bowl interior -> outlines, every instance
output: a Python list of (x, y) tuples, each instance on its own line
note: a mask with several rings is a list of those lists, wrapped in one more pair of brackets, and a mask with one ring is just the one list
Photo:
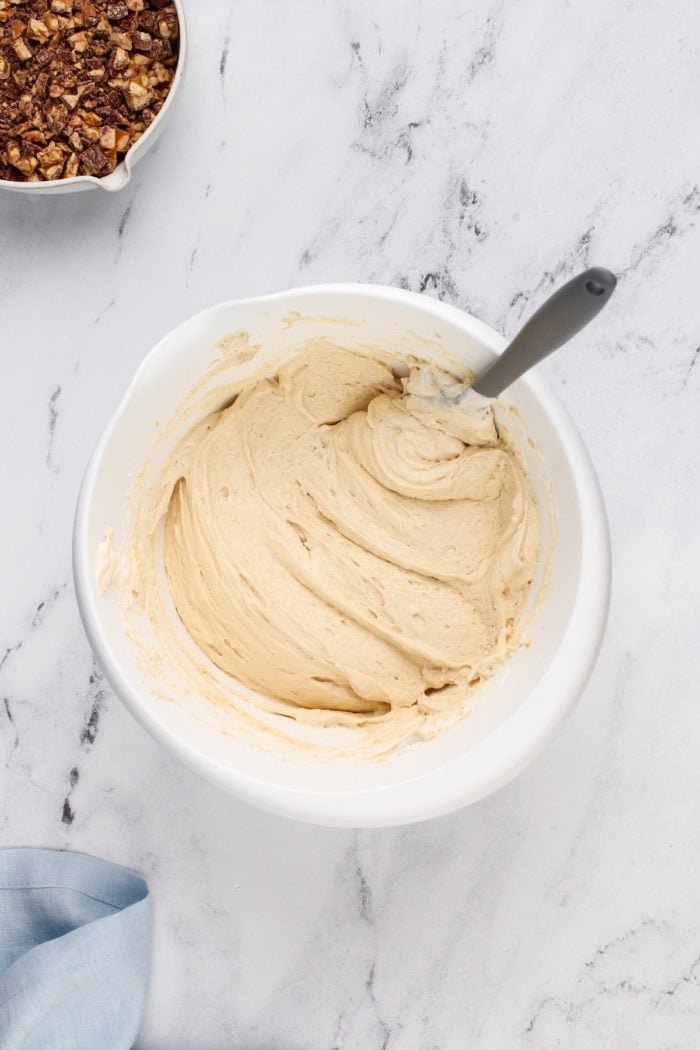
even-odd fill
[[(107, 526), (114, 529), (117, 547), (124, 536), (124, 509), (138, 473), (149, 456), (153, 471), (193, 420), (186, 415), (176, 418), (183, 401), (197, 383), (203, 398), (209, 388), (265, 371), (272, 375), (277, 365), (311, 338), (325, 337), (346, 348), (369, 354), (380, 345), (395, 353), (420, 355), (449, 366), (459, 361), (478, 373), (503, 345), (502, 337), (468, 315), (424, 297), (396, 290), (356, 286), (328, 286), (218, 306), (193, 318), (168, 335), (147, 357), (98, 445), (86, 475), (76, 521), (75, 564), (78, 599), (89, 637), (113, 687), (143, 724), (189, 764), (214, 781), (245, 798), (284, 814), (336, 824), (378, 824), (420, 819), (477, 799), (511, 777), (533, 756), (574, 701), (596, 655), (607, 599), (604, 514), (586, 453), (565, 412), (536, 378), (520, 380), (503, 399), (500, 423), (506, 425), (531, 479), (541, 516), (543, 544), (528, 632), (529, 641), (493, 679), (476, 692), (471, 714), (432, 740), (417, 743), (383, 761), (326, 762), (282, 759), (239, 742), (226, 714), (205, 700), (163, 699), (158, 682), (146, 678), (135, 662), (134, 647), (124, 633), (114, 587), (100, 598), (96, 584), (97, 551)], [(596, 526), (586, 544), (585, 518)], [(252, 354), (240, 332), (258, 349)]]

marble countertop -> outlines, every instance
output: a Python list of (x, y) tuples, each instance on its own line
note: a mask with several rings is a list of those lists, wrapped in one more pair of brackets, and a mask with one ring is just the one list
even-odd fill
[[(0, 192), (0, 314), (2, 334), (0, 576), (0, 845), (39, 845), (88, 851), (136, 868), (149, 880), (154, 900), (154, 975), (139, 1050), (370, 1050), (477, 1050), (604, 1046), (672, 1050), (699, 1045), (700, 907), (698, 571), (700, 411), (700, 13), (694, 0), (558, 3), (529, 0), (289, 3), (189, 3), (190, 65), (172, 124), (123, 192), (38, 199)], [(220, 300), (331, 280), (374, 281), (420, 290), (462, 306), (509, 335), (555, 284), (589, 263), (606, 265), (621, 275), (618, 291), (595, 333), (542, 366), (585, 434), (611, 515), (615, 580), (609, 629), (598, 667), (574, 716), (532, 769), (490, 799), (448, 818), (404, 829), (354, 832), (301, 826), (260, 813), (224, 796), (177, 763), (141, 730), (104, 684), (81, 628), (72, 589), (70, 541), (74, 503), (90, 450), (142, 357), (160, 336), (191, 313)]]

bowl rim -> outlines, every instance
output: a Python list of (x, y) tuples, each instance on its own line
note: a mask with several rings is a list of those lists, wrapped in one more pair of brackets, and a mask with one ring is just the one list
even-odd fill
[(412, 305), (436, 318), (453, 323), (490, 350), (499, 353), (507, 343), (495, 330), (465, 311), (424, 294), (383, 285), (340, 282), (298, 287), (275, 293), (225, 301), (198, 312), (169, 331), (144, 357), (125, 393), (105, 427), (89, 460), (78, 497), (73, 536), (73, 565), (76, 596), (86, 635), (112, 689), (143, 727), (189, 767), (242, 800), (282, 816), (317, 824), (350, 827), (377, 827), (413, 823), (443, 815), (482, 799), (515, 778), (538, 756), (579, 699), (592, 672), (601, 646), (609, 609), (611, 581), (611, 559), (609, 529), (601, 491), (587, 448), (566, 409), (541, 376), (531, 373), (520, 380), (535, 397), (559, 436), (561, 447), (572, 474), (581, 509), (581, 552), (579, 583), (566, 632), (545, 672), (524, 702), (500, 725), (467, 752), (417, 777), (378, 788), (320, 791), (284, 786), (237, 771), (197, 749), (161, 721), (125, 678), (100, 626), (93, 568), (87, 542), (87, 525), (92, 494), (105, 450), (144, 370), (167, 360), (171, 339), (181, 328), (216, 313), (246, 306), (329, 295), (339, 295)]
[(115, 192), (125, 187), (130, 181), (134, 166), (154, 143), (171, 109), (175, 95), (183, 78), (188, 42), (183, 0), (169, 0), (177, 10), (179, 26), (179, 43), (178, 60), (171, 85), (162, 107), (155, 118), (143, 133), (134, 143), (114, 170), (105, 176), (79, 175), (64, 179), (45, 180), (40, 182), (23, 182), (16, 180), (0, 180), (0, 189), (29, 194), (44, 193), (61, 190), (66, 193), (74, 192), (90, 186), (96, 186), (108, 192)]

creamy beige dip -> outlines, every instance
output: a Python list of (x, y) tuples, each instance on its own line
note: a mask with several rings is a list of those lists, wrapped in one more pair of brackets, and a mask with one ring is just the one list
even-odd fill
[[(274, 378), (251, 381), (228, 406), (210, 413), (190, 430), (166, 463), (155, 495), (149, 537), (155, 543), (157, 519), (162, 525), (162, 555), (169, 591), (182, 624), (199, 649), (221, 671), (273, 700), (272, 709), (317, 726), (344, 724), (360, 728), (385, 746), (441, 712), (459, 714), (459, 698), (494, 671), (520, 642), (519, 621), (538, 560), (540, 543), (539, 517), (525, 472), (508, 441), (498, 434), (490, 410), (477, 416), (447, 409), (414, 393), (430, 387), (435, 368), (416, 363), (407, 379), (397, 379), (389, 362), (368, 358), (322, 342), (285, 363)], [(134, 557), (144, 558), (143, 544)]]

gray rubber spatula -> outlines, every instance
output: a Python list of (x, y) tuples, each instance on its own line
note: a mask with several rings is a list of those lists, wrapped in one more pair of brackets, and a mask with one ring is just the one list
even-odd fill
[(617, 283), (615, 275), (605, 268), (594, 267), (575, 277), (552, 294), (527, 322), (498, 358), (462, 397), (472, 391), (486, 398), (495, 398), (527, 371), (572, 338), (595, 318), (609, 300)]

